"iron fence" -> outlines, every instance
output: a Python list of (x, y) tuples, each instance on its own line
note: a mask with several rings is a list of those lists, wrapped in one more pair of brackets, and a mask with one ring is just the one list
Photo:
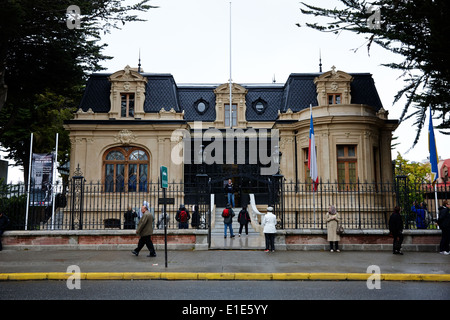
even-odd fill
[[(274, 204), (280, 230), (281, 229), (326, 229), (326, 213), (331, 205), (335, 206), (341, 217), (341, 224), (348, 229), (387, 229), (389, 218), (395, 206), (401, 207), (405, 229), (432, 229), (436, 228), (434, 223), (436, 219), (436, 198), (438, 198), (438, 207), (450, 194), (450, 188), (446, 185), (439, 185), (435, 187), (426, 183), (403, 183), (398, 179), (393, 183), (378, 183), (358, 182), (350, 184), (324, 182), (320, 181), (315, 190), (310, 182), (291, 182), (281, 181), (278, 193), (279, 201)], [(425, 210), (420, 213), (411, 207), (416, 203), (416, 208)]]
[[(392, 183), (363, 183), (345, 184), (320, 181), (315, 192), (309, 182), (288, 182), (281, 178), (268, 187), (269, 198), (273, 200), (280, 229), (326, 229), (325, 215), (330, 205), (334, 205), (341, 216), (343, 226), (348, 229), (386, 229), (389, 218), (395, 206), (401, 206), (406, 229), (424, 228), (424, 224), (419, 222), (419, 215), (411, 208), (415, 202), (425, 208), (425, 228), (431, 229), (435, 227), (433, 222), (436, 218), (436, 197), (439, 205), (450, 195), (450, 186), (444, 185), (433, 186), (423, 183), (412, 183), (399, 179)], [(109, 192), (102, 182), (86, 182), (83, 177), (73, 177), (68, 183), (44, 186), (6, 185), (0, 186), (0, 209), (11, 219), (9, 229), (18, 230), (87, 230), (135, 228), (139, 218), (137, 215), (128, 223), (125, 217), (128, 210), (138, 215), (144, 201), (148, 202), (149, 211), (154, 215), (155, 228), (164, 228), (163, 195), (159, 182), (149, 182), (142, 192), (129, 191), (125, 188), (120, 192)], [(182, 182), (170, 182), (166, 190), (167, 204), (166, 220), (168, 229), (175, 229), (179, 227), (175, 217), (180, 205), (184, 204), (191, 214), (189, 228), (192, 228), (193, 205), (198, 205), (199, 223), (195, 228), (207, 229), (210, 222), (210, 190), (207, 178), (200, 175), (192, 186)]]
[[(30, 186), (22, 184), (16, 185), (2, 185), (0, 197), (0, 208), (10, 219), (9, 229), (16, 230), (88, 230), (111, 229), (135, 229), (138, 223), (140, 210), (144, 202), (148, 203), (149, 210), (154, 217), (154, 228), (163, 230), (165, 221), (168, 229), (177, 229), (179, 225), (175, 218), (177, 210), (183, 205), (188, 209), (191, 216), (189, 223), (189, 228), (207, 229), (210, 202), (205, 198), (205, 190), (193, 193), (194, 188), (189, 188), (188, 192), (185, 192), (186, 186), (181, 182), (170, 182), (166, 191), (166, 215), (164, 215), (163, 193), (159, 181), (148, 183), (144, 192), (123, 191), (119, 192), (108, 192), (106, 186), (100, 182), (87, 182), (81, 177), (75, 177), (65, 184), (57, 184), (53, 186)], [(197, 205), (199, 214), (198, 223), (193, 225), (194, 217), (193, 213), (194, 205)], [(128, 221), (126, 217), (131, 217)]]

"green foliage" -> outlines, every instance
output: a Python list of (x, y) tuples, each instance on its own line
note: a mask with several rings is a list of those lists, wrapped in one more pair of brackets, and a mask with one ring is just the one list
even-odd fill
[[(387, 63), (383, 65), (393, 69), (401, 70), (405, 86), (394, 96), (394, 104), (403, 97), (407, 98), (401, 117), (400, 122), (415, 116), (417, 132), (413, 146), (417, 143), (426, 119), (427, 109), (431, 107), (440, 122), (437, 129), (450, 129), (450, 56), (448, 52), (448, 36), (450, 32), (450, 24), (448, 20), (450, 13), (450, 2), (446, 0), (423, 0), (419, 1), (401, 0), (382, 0), (370, 2), (363, 0), (341, 0), (345, 9), (328, 9), (302, 3), (304, 7), (300, 11), (306, 15), (330, 18), (331, 22), (325, 24), (307, 23), (308, 27), (324, 32), (334, 32), (349, 31), (358, 34), (368, 34), (367, 47), (369, 52), (371, 44), (375, 43), (388, 50), (404, 57), (404, 61), (400, 63)], [(367, 23), (368, 19), (373, 15), (373, 11), (367, 10), (371, 7), (380, 9), (381, 24), (379, 28)], [(450, 134), (448, 131), (440, 131), (445, 134)]]
[(74, 3), (67, 0), (9, 0), (2, 1), (0, 13), (0, 143), (3, 151), (9, 152), (7, 158), (24, 167), (24, 178), (28, 176), (30, 133), (34, 134), (33, 152), (46, 153), (54, 150), (56, 133), (59, 133), (58, 158), (61, 164), (67, 161), (70, 151), (69, 138), (63, 127), (63, 122), (71, 118), (81, 99), (83, 88), (89, 73), (102, 70), (100, 62), (112, 58), (101, 53), (108, 44), (100, 44), (101, 35), (114, 29), (118, 29), (127, 22), (142, 21), (135, 13), (146, 11), (153, 7), (147, 4), (149, 0), (138, 1), (110, 0), (83, 0), (74, 2), (80, 8), (81, 17), (79, 30), (67, 28), (67, 8)]

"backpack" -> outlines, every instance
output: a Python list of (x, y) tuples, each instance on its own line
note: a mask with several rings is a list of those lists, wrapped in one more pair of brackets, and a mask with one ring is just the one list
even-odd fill
[(180, 213), (180, 222), (184, 223), (187, 222), (188, 218), (187, 213), (185, 210), (182, 210)]
[(226, 218), (227, 217), (230, 215), (229, 211), (230, 210), (226, 208), (226, 209), (223, 210), (223, 212), (222, 216)]

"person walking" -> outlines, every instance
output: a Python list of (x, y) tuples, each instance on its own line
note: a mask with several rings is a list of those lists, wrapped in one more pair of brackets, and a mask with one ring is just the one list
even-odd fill
[(398, 254), (402, 255), (403, 254), (401, 250), (401, 248), (403, 240), (403, 220), (400, 213), (401, 209), (397, 206), (396, 206), (389, 220), (389, 229), (390, 233), (393, 237), (393, 254)]
[(450, 249), (449, 245), (450, 239), (450, 204), (448, 200), (444, 200), (443, 203), (442, 207), (439, 208), (439, 214), (437, 222), (439, 226), (439, 227), (442, 231), (442, 234), (440, 244), (440, 253), (446, 255), (450, 255)]
[(239, 236), (240, 238), (243, 228), (244, 227), (245, 227), (245, 231), (247, 236), (248, 236), (248, 223), (251, 221), (249, 213), (247, 209), (247, 206), (243, 206), (243, 207), (239, 213), (238, 217), (238, 221), (240, 224), (239, 232)]
[(140, 237), (137, 248), (132, 251), (134, 255), (138, 256), (141, 249), (146, 245), (150, 252), (149, 257), (156, 257), (156, 253), (152, 241), (151, 237), (153, 233), (153, 218), (152, 214), (148, 210), (148, 206), (142, 206), (141, 210), (142, 214), (142, 218), (140, 219), (136, 230), (136, 234)]
[(224, 188), (227, 195), (228, 202), (232, 207), (233, 209), (235, 206), (234, 191), (234, 186), (232, 182), (232, 179), (228, 179), (228, 183), (226, 184)]
[(276, 217), (273, 213), (273, 208), (269, 206), (267, 209), (267, 213), (262, 217), (261, 225), (263, 226), (263, 230), (265, 237), (265, 252), (269, 252), (270, 251), (274, 252), (275, 250), (275, 243), (276, 227), (277, 221)]
[[(330, 247), (330, 252), (340, 252), (338, 244), (340, 240), (340, 236), (337, 232), (338, 226), (340, 219), (339, 213), (337, 212), (335, 207), (334, 206), (330, 206), (328, 211), (326, 215), (327, 229), (327, 240), (329, 241)], [(334, 243), (334, 248), (333, 246)]]
[(185, 208), (184, 204), (181, 204), (179, 210), (178, 210), (175, 218), (179, 223), (179, 229), (188, 229), (189, 227), (189, 223), (190, 217), (189, 210)]
[(235, 237), (233, 233), (232, 223), (232, 219), (235, 215), (229, 203), (228, 203), (226, 207), (223, 211), (222, 214), (223, 219), (224, 217), (224, 238), (228, 237), (227, 236), (227, 228), (231, 229), (230, 230), (230, 237), (233, 238)]

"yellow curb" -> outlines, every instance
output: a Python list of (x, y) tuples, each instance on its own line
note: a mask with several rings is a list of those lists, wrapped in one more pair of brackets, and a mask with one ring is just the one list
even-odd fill
[(347, 280), (347, 274), (345, 273), (311, 273), (309, 279), (312, 280)]
[[(47, 273), (47, 279), (50, 280), (67, 280), (69, 277), (74, 276), (74, 273), (58, 272), (49, 272), (51, 273)], [(85, 275), (80, 273), (81, 274), (77, 274), (77, 277), (79, 277), (79, 279), (84, 279)]]
[(422, 276), (422, 280), (425, 281), (450, 281), (450, 274), (423, 274)]
[[(160, 280), (226, 280), (285, 280), (289, 281), (302, 280), (348, 280), (367, 281), (372, 274), (366, 273), (191, 273), (187, 272), (183, 273), (177, 272), (128, 272), (122, 273), (93, 272), (89, 273), (82, 273), (78, 274), (80, 280), (129, 280), (133, 279)], [(47, 273), (0, 273), (0, 281), (15, 280), (65, 280), (74, 275), (73, 273), (57, 272), (51, 272)], [(450, 282), (450, 274), (402, 274), (380, 274), (380, 280), (389, 281), (425, 281)]]
[(311, 274), (309, 273), (274, 273), (272, 279), (275, 280), (309, 280)]
[(236, 273), (234, 279), (237, 280), (272, 280), (273, 276), (273, 274), (271, 273)]
[(8, 274), (8, 280), (46, 280), (47, 278), (47, 273), (12, 273)]
[(123, 279), (128, 280), (138, 279), (151, 280), (157, 280), (161, 279), (161, 273), (157, 272), (129, 272), (123, 274)]
[(94, 272), (90, 273), (86, 273), (86, 280), (122, 280), (123, 278), (123, 273), (111, 273), (97, 272)]
[(198, 274), (196, 273), (191, 273), (185, 272), (187, 273), (169, 272), (164, 272), (166, 273), (161, 273), (160, 276), (161, 279), (174, 280), (197, 280), (198, 278)]
[(199, 273), (198, 275), (198, 279), (201, 280), (234, 280), (235, 278), (235, 274), (233, 273)]

